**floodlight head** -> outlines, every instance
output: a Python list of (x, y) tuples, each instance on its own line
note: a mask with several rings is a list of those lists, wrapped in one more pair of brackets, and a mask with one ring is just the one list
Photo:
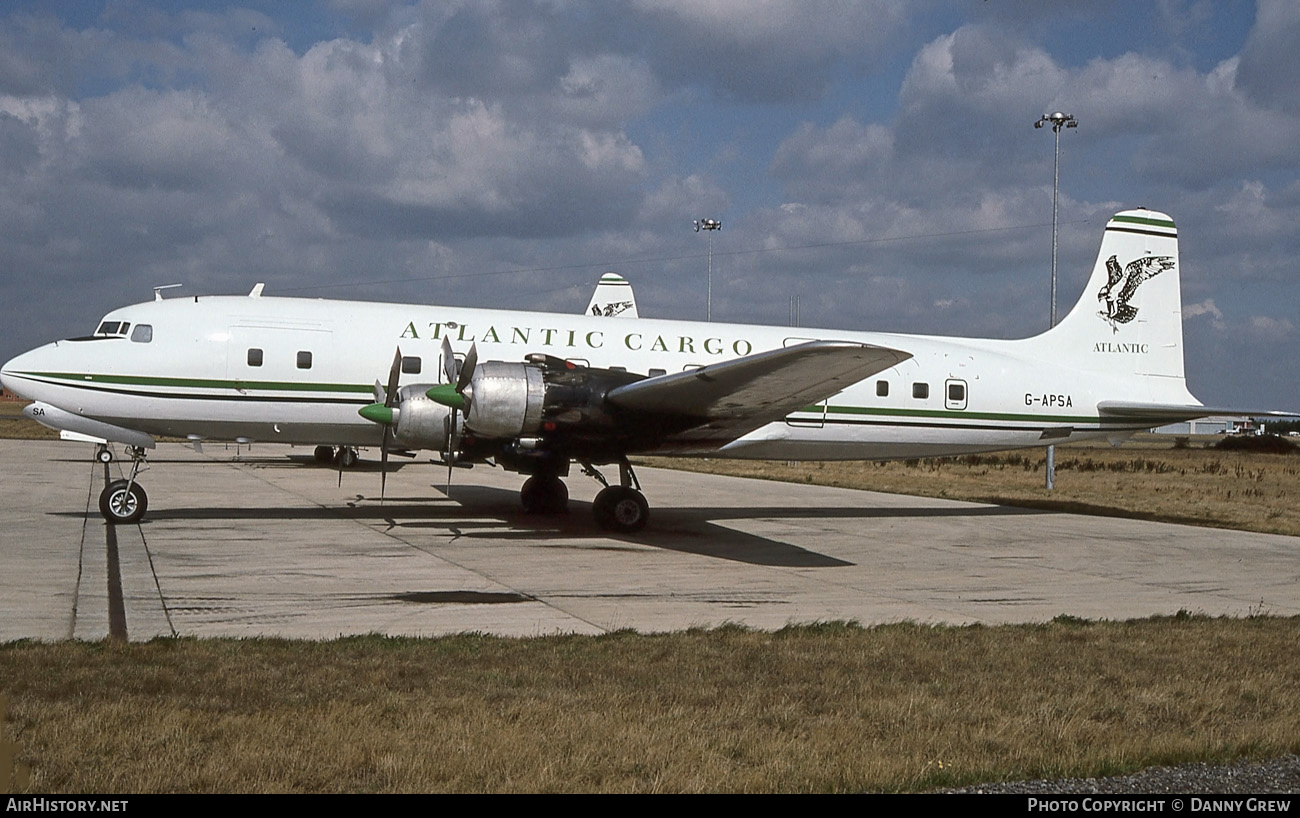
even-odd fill
[(1054, 132), (1058, 133), (1062, 127), (1077, 128), (1077, 122), (1074, 116), (1057, 111), (1051, 114), (1044, 114), (1039, 120), (1034, 123), (1035, 128), (1041, 128), (1045, 124), (1050, 124)]

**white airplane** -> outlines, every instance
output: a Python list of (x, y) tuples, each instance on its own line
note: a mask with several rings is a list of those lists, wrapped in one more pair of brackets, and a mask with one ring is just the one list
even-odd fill
[(613, 272), (606, 272), (601, 277), (586, 310), (586, 315), (614, 317), (639, 318), (631, 284), (622, 276)]
[[(34, 401), (24, 413), (49, 427), (126, 445), (133, 461), (129, 477), (107, 485), (99, 509), (110, 523), (137, 522), (149, 503), (136, 477), (156, 436), (308, 444), (327, 439), (349, 446), (380, 446), (385, 468), (389, 451), (425, 449), (440, 452), (446, 465), (488, 461), (529, 476), (520, 493), (526, 510), (553, 513), (565, 509), (568, 493), (563, 480), (574, 461), (605, 486), (593, 503), (596, 520), (605, 529), (631, 533), (645, 525), (649, 511), (627, 456), (649, 453), (759, 459), (882, 459), (963, 454), (1105, 437), (1115, 440), (1172, 420), (1242, 412), (1200, 405), (1185, 385), (1176, 227), (1165, 214), (1137, 209), (1116, 214), (1107, 225), (1094, 271), (1079, 301), (1055, 328), (1024, 340), (977, 339), (379, 303), (262, 297), (260, 285), (249, 295), (164, 298), (111, 311), (90, 336), (54, 342), (11, 359), (0, 371), (5, 388)], [(619, 482), (610, 486), (596, 466), (618, 464)]]

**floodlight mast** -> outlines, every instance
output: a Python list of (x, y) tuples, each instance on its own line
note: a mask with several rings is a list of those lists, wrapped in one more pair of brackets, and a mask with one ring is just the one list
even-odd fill
[[(1052, 244), (1050, 292), (1049, 328), (1057, 324), (1057, 276), (1058, 230), (1059, 162), (1059, 136), (1062, 128), (1076, 128), (1078, 123), (1074, 116), (1057, 111), (1051, 114), (1044, 114), (1034, 124), (1035, 129), (1040, 128), (1049, 123), (1054, 133), (1053, 217), (1052, 228)], [(1054, 446), (1047, 446), (1045, 472), (1046, 473), (1045, 486), (1047, 490), (1054, 490)]]
[[(706, 306), (706, 321), (711, 321), (712, 272), (712, 232), (710, 232), (708, 247), (708, 272)], [(703, 218), (693, 221), (695, 232), (706, 231), (716, 231), (721, 229), (723, 223), (718, 219)]]

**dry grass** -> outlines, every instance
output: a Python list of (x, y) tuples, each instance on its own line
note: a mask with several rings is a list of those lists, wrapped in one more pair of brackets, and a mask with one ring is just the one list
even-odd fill
[(1174, 448), (1175, 438), (1143, 434), (1118, 449), (1102, 442), (1057, 446), (1056, 490), (1044, 489), (1044, 451), (1040, 449), (963, 457), (884, 462), (804, 462), (713, 460), (655, 458), (644, 461), (649, 465), (715, 473), (915, 495), (1138, 518), (1300, 536), (1300, 453), (1288, 455), (1217, 450), (1200, 441), (1187, 448)]
[(69, 643), (0, 645), (0, 665), (23, 762), (31, 768), (33, 790), (49, 792), (284, 791), (909, 791), (1003, 779), (1110, 774), (1156, 764), (1283, 754), (1300, 750), (1299, 620), (1262, 617), (1228, 621), (1181, 616), (1125, 623), (1054, 622), (1035, 626), (949, 628), (903, 624), (870, 629), (831, 623), (765, 633), (733, 628), (657, 636), (624, 633), (517, 640), (471, 635), (424, 641), (370, 637), (327, 643), (168, 640), (136, 645)]

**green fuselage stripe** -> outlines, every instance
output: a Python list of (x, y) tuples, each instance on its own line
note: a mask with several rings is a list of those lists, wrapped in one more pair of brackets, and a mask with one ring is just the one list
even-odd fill
[(46, 372), (27, 372), (18, 374), (33, 377), (68, 381), (75, 384), (97, 383), (136, 386), (217, 389), (237, 389), (243, 391), (337, 392), (371, 394), (372, 387), (362, 384), (295, 382), (182, 378)]

